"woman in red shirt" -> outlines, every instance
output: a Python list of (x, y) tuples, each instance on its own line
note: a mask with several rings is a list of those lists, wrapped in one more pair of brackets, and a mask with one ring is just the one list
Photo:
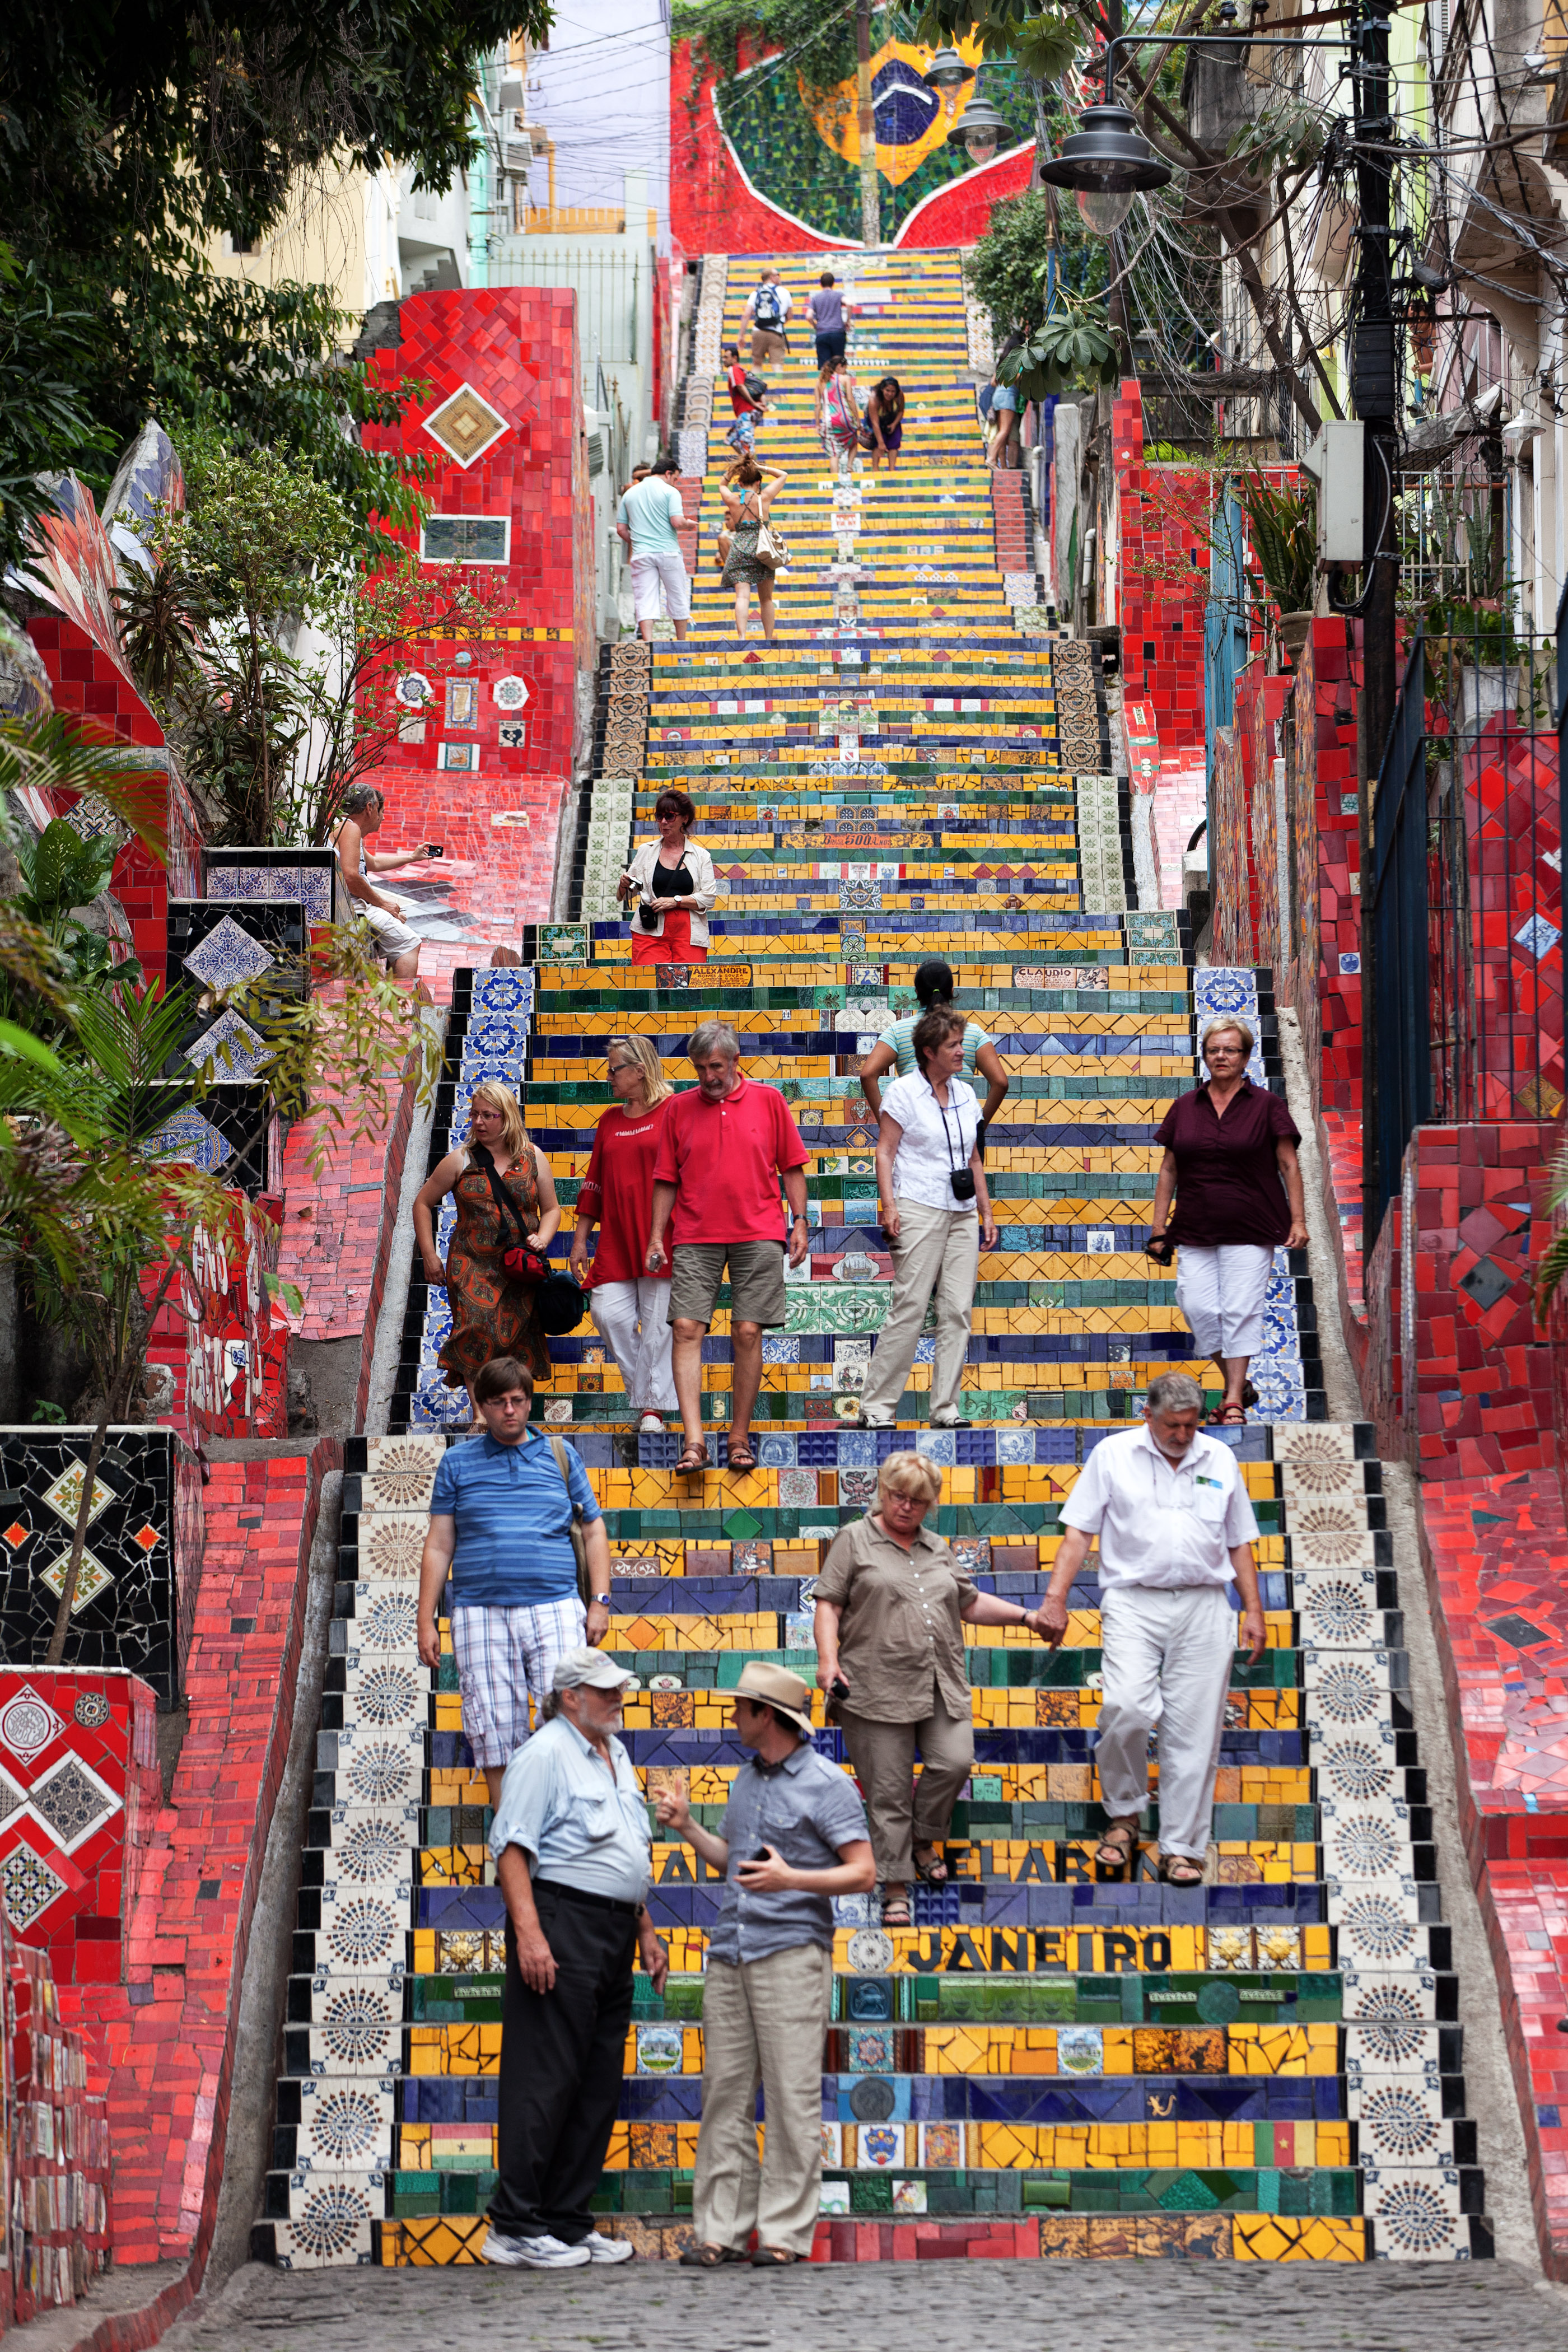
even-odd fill
[[(568, 1266), (590, 1290), (590, 1311), (595, 1327), (616, 1357), (641, 1433), (663, 1433), (662, 1412), (677, 1409), (671, 1366), (672, 1332), (668, 1315), (670, 1274), (649, 1275), (643, 1265), (650, 1230), (654, 1168), (667, 1105), (673, 1095), (652, 1042), (644, 1036), (614, 1036), (607, 1045), (607, 1074), (616, 1102), (597, 1125), (588, 1171), (580, 1189)], [(599, 1226), (598, 1248), (589, 1265), (589, 1242), (595, 1221)]]

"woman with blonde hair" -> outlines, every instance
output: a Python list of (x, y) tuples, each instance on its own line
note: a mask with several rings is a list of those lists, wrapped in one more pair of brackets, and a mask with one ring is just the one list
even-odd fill
[[(437, 1357), (447, 1388), (464, 1386), (474, 1412), (474, 1381), (486, 1363), (500, 1356), (522, 1361), (536, 1381), (552, 1378), (552, 1358), (534, 1310), (533, 1291), (508, 1273), (506, 1252), (524, 1246), (543, 1254), (559, 1228), (561, 1214), (549, 1160), (528, 1137), (518, 1098), (509, 1087), (488, 1079), (475, 1087), (470, 1107), (468, 1144), (447, 1154), (415, 1198), (413, 1218), (426, 1281), (447, 1289), (453, 1327)], [(444, 1266), (437, 1248), (434, 1222), (438, 1204), (449, 1192), (455, 1199), (456, 1221)]]
[[(1044, 1639), (1037, 1613), (979, 1588), (942, 1538), (921, 1525), (942, 1491), (942, 1473), (928, 1456), (904, 1450), (889, 1454), (879, 1467), (876, 1510), (842, 1529), (830, 1547), (816, 1589), (817, 1679), (840, 1723), (867, 1808), (886, 1927), (910, 1927), (910, 1880), (944, 1885), (949, 1874), (942, 1853), (954, 1803), (973, 1766), (973, 1735), (963, 1625), (1020, 1625)], [(917, 1753), (922, 1765), (918, 1783), (912, 1775)]]
[(774, 466), (763, 467), (749, 454), (730, 467), (721, 487), (727, 541), (721, 583), (735, 590), (736, 633), (744, 639), (748, 632), (751, 588), (756, 588), (764, 637), (771, 642), (774, 633), (773, 595), (774, 566), (759, 562), (757, 550), (760, 532), (768, 520), (773, 499), (787, 475), (784, 468)]
[[(674, 1096), (655, 1046), (646, 1035), (616, 1035), (608, 1040), (605, 1069), (616, 1101), (596, 1127), (589, 1167), (580, 1188), (568, 1267), (590, 1292), (590, 1314), (621, 1371), (640, 1433), (663, 1433), (663, 1413), (677, 1408), (671, 1365), (672, 1330), (668, 1313), (670, 1277), (668, 1262), (658, 1276), (647, 1272), (644, 1260), (651, 1221), (653, 1174), (667, 1104)], [(590, 1262), (590, 1241), (595, 1221), (600, 1228), (597, 1250)]]

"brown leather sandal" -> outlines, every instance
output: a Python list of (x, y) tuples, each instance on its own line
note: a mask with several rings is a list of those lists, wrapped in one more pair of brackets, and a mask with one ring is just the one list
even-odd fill
[(710, 1466), (710, 1458), (706, 1444), (689, 1443), (675, 1465), (675, 1475), (689, 1475), (703, 1471)]
[(1127, 1871), (1136, 1852), (1138, 1827), (1137, 1820), (1125, 1817), (1113, 1822), (1097, 1844), (1095, 1857), (1096, 1864), (1103, 1869)]

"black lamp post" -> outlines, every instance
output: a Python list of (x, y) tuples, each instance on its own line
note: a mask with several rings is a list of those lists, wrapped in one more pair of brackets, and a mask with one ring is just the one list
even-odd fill
[(1166, 185), (1173, 177), (1173, 167), (1152, 149), (1129, 110), (1116, 102), (1106, 102), (1085, 109), (1079, 130), (1064, 141), (1059, 155), (1038, 168), (1041, 181), (1075, 191), (1085, 224), (1097, 235), (1110, 236), (1124, 222), (1135, 194)]
[(977, 78), (975, 90), (948, 135), (950, 141), (955, 134), (962, 140), (973, 164), (984, 164), (993, 160), (1004, 137), (1011, 142), (1016, 136), (1013, 123), (994, 105), (981, 79)]

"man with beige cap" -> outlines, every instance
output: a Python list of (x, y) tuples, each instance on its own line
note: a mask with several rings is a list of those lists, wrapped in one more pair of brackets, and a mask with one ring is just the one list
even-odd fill
[[(833, 1896), (868, 1892), (876, 1877), (864, 1807), (851, 1780), (812, 1746), (811, 1685), (782, 1666), (753, 1659), (745, 1664), (734, 1692), (733, 1730), (752, 1754), (736, 1773), (719, 1835), (693, 1822), (687, 1795), (668, 1790), (658, 1799), (658, 1819), (725, 1874), (725, 1889), (709, 1942), (703, 2005), (704, 2074), (693, 2193), (694, 2243), (680, 2262), (700, 2269), (749, 2261), (756, 2267), (781, 2268), (810, 2256), (820, 2201), (822, 2058), (832, 1990)], [(758, 2083), (763, 2091), (764, 2154), (759, 2166), (754, 2136)]]
[(482, 2255), (492, 2263), (543, 2269), (617, 2263), (631, 2257), (632, 2245), (597, 2233), (591, 2212), (619, 2102), (626, 2034), (633, 2009), (633, 1951), (661, 1991), (669, 1957), (645, 1908), (651, 1875), (651, 1841), (645, 1797), (617, 1731), (631, 1676), (598, 1649), (579, 1646), (558, 1658), (538, 1729), (508, 1765), (489, 1838), (508, 1915), (500, 2076), (498, 2179)]

